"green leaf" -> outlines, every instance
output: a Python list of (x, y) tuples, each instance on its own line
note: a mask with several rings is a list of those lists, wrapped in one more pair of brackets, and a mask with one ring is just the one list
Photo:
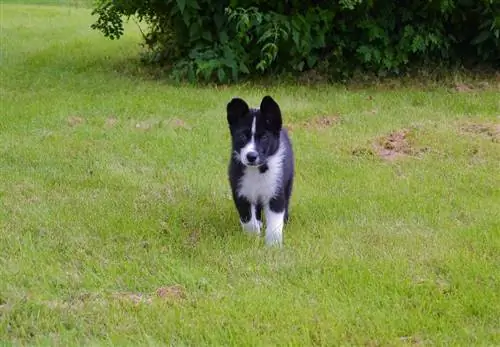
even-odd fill
[(189, 29), (189, 33), (190, 39), (191, 41), (195, 41), (199, 39), (201, 37), (200, 32), (200, 28), (198, 24), (199, 23), (193, 23)]
[(248, 68), (245, 64), (244, 62), (240, 62), (239, 68), (241, 72), (246, 74), (250, 73), (249, 69)]
[(221, 30), (222, 27), (224, 22), (224, 16), (220, 15), (221, 14), (216, 13), (213, 18), (217, 30)]
[(217, 72), (219, 82), (224, 83), (226, 80), (226, 74), (223, 68), (219, 68)]
[(192, 82), (194, 82), (196, 78), (193, 66), (191, 65), (189, 66), (188, 67), (187, 76), (189, 81)]
[(189, 11), (185, 11), (182, 15), (183, 19), (184, 22), (187, 27), (189, 27), (191, 23), (190, 22), (191, 20), (191, 16)]
[(313, 45), (314, 48), (321, 48), (325, 47), (326, 43), (325, 42), (325, 36), (322, 32), (315, 37), (315, 38), (312, 45)]
[(491, 34), (489, 31), (482, 31), (481, 33), (474, 38), (471, 42), (472, 45), (477, 45), (485, 41), (490, 38)]
[(197, 0), (189, 0), (187, 4), (188, 6), (189, 7), (196, 10), (200, 10), (201, 9), (199, 5)]
[(239, 79), (239, 71), (236, 65), (231, 68), (231, 73), (233, 81), (237, 82)]
[(179, 8), (181, 14), (185, 13), (184, 12), (184, 10), (186, 6), (186, 0), (176, 0), (178, 8)]
[(220, 43), (224, 45), (228, 42), (229, 38), (226, 31), (220, 31), (219, 33), (219, 37)]
[(268, 30), (264, 32), (258, 40), (257, 43), (260, 43), (265, 41), (270, 38), (274, 35), (274, 32), (272, 30)]
[(208, 41), (212, 41), (212, 36), (211, 32), (206, 30), (202, 34), (202, 38), (203, 38)]
[(266, 68), (266, 65), (264, 60), (261, 60), (256, 66), (257, 70), (262, 71), (260, 72), (264, 72)]
[(298, 30), (294, 30), (292, 33), (292, 39), (295, 44), (295, 45), (298, 49), (300, 45), (300, 32)]
[(373, 50), (374, 49), (365, 45), (361, 45), (357, 50), (357, 54), (358, 53), (362, 56), (362, 60), (365, 62), (370, 62), (371, 60), (372, 55), (371, 54)]
[(309, 55), (307, 58), (307, 64), (309, 68), (315, 67), (313, 66), (316, 64), (317, 60), (317, 56), (315, 55)]

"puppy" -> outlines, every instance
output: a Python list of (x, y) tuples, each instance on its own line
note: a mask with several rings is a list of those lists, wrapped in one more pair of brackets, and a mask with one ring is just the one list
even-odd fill
[(266, 228), (265, 239), (266, 245), (282, 245), (283, 239), (283, 227), (289, 218), (289, 204), (291, 196), (294, 176), (294, 156), (290, 139), (286, 130), (282, 128), (282, 117), (279, 105), (269, 96), (265, 96), (262, 100), (259, 109), (251, 109), (245, 101), (239, 98), (233, 98), (227, 105), (227, 116), (232, 142), (232, 153), (229, 165), (229, 179), (234, 202), (238, 211), (243, 229), (248, 232), (260, 235), (262, 224), (262, 211), (264, 211), (266, 222)]

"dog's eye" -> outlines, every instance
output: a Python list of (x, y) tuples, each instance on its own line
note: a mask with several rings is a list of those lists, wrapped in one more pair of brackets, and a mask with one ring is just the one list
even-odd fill
[(261, 134), (260, 140), (265, 142), (266, 141), (268, 140), (268, 136), (267, 134), (263, 134), (262, 136)]
[(240, 141), (244, 142), (245, 140), (246, 142), (247, 138), (246, 134), (243, 133), (239, 135), (239, 137)]

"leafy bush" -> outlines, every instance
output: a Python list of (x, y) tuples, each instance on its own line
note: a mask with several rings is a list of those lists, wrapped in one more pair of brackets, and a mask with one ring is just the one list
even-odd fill
[(225, 0), (221, 1), (201, 0), (98, 0), (93, 13), (98, 18), (92, 26), (113, 40), (123, 35), (123, 17), (135, 17), (148, 24), (148, 31), (144, 35), (144, 43), (148, 49), (147, 62), (172, 64), (172, 73), (177, 79), (201, 80), (236, 81), (243, 75), (256, 76), (266, 74), (303, 71), (322, 67), (334, 77), (345, 77), (356, 70), (386, 74), (399, 74), (408, 69), (411, 64), (437, 62), (444, 64), (493, 64), (497, 67), (500, 62), (500, 0), (408, 0), (400, 1), (346, 0), (332, 1), (310, 0), (267, 1)]

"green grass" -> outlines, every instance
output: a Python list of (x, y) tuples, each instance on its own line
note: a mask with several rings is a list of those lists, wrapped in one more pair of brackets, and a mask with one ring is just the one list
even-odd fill
[[(89, 10), (65, 6), (39, 6), (1, 3), (0, 228), (0, 344), (5, 345), (304, 345), (407, 345), (500, 346), (500, 144), (487, 131), (467, 132), (460, 128), (467, 123), (500, 124), (500, 105), (495, 81), (485, 90), (459, 94), (448, 87), (350, 90), (337, 86), (242, 85), (228, 88), (173, 85), (148, 78), (137, 63), (139, 36), (133, 24), (123, 39), (111, 42), (88, 28), (92, 21)], [(291, 209), (292, 221), (286, 229), (283, 249), (269, 249), (260, 241), (242, 234), (225, 175), (230, 146), (224, 106), (236, 94), (255, 104), (268, 92), (279, 101), (292, 134), (297, 160), (297, 177)], [(404, 128), (408, 129), (411, 148), (427, 150), (392, 161), (381, 160), (371, 146), (376, 139)], [(340, 115), (341, 122), (328, 127), (308, 126), (317, 116)], [(156, 296), (156, 288), (181, 285), (185, 295)]]

